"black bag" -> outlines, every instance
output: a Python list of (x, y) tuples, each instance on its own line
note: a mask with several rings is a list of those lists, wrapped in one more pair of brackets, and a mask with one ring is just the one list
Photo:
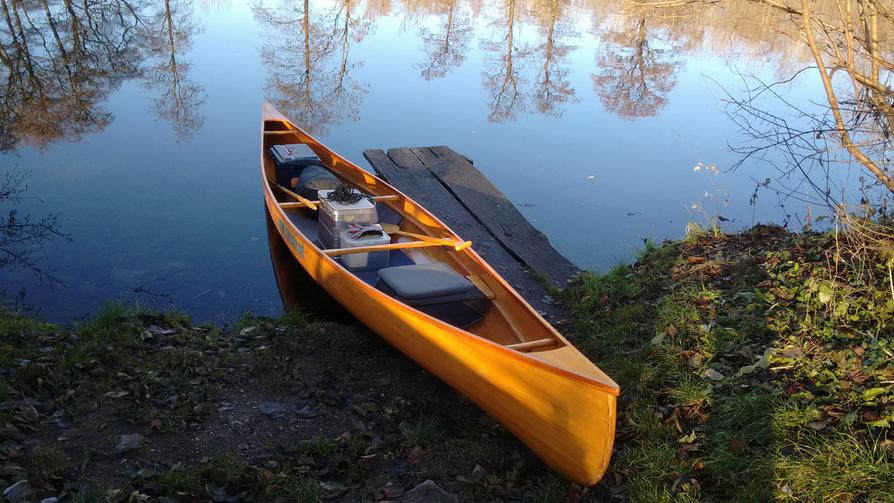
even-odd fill
[(294, 191), (303, 197), (313, 201), (318, 200), (318, 191), (323, 190), (334, 190), (339, 183), (338, 178), (322, 166), (315, 165), (306, 167), (302, 172), (298, 178), (298, 182)]

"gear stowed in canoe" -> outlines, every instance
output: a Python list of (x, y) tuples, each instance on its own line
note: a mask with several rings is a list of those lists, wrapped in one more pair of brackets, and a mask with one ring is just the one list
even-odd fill
[(473, 243), (463, 240), (427, 210), (385, 182), (333, 152), (265, 103), (262, 121), (261, 177), (266, 205), (274, 225), (296, 261), (340, 304), (378, 335), (470, 399), (504, 425), (543, 460), (575, 482), (590, 485), (599, 480), (607, 468), (613, 446), (619, 386), (552, 328), (476, 251)]

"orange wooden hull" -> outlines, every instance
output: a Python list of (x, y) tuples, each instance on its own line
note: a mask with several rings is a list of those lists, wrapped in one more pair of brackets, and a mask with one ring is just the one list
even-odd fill
[[(489, 339), (444, 323), (394, 299), (362, 281), (320, 251), (291, 221), (267, 181), (269, 165), (264, 152), (271, 139), (262, 134), (261, 170), (266, 206), (277, 230), (298, 263), (336, 300), (363, 323), (398, 349), (473, 401), (500, 422), (548, 464), (577, 483), (591, 485), (600, 479), (607, 467), (613, 446), (618, 386), (556, 332), (471, 249), (462, 251), (457, 263), (490, 274), (487, 281), (497, 287), (499, 310), (516, 329), (547, 333), (557, 338), (555, 349), (524, 353)], [(444, 233), (456, 236), (433, 216), (394, 188), (327, 150), (291, 123), (287, 123), (296, 133), (289, 141), (299, 140), (312, 146), (333, 172), (373, 194), (400, 194), (402, 199), (393, 206), (424, 230), (437, 227)], [(269, 107), (265, 109), (264, 124), (285, 119)]]

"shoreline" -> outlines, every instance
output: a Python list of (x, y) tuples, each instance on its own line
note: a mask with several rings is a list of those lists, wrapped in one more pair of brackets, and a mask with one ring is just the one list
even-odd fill
[[(888, 323), (894, 315), (894, 298), (888, 288), (884, 256), (848, 255), (847, 243), (829, 233), (790, 233), (776, 226), (758, 226), (737, 234), (704, 233), (646, 248), (636, 262), (602, 274), (586, 273), (557, 297), (570, 312), (569, 340), (622, 385), (615, 453), (606, 478), (590, 489), (563, 480), (488, 416), (364, 328), (318, 319), (307, 313), (292, 313), (276, 319), (245, 316), (230, 327), (195, 325), (184, 314), (148, 312), (111, 303), (91, 319), (58, 327), (5, 309), (0, 310), (0, 396), (1, 486), (21, 502), (55, 497), (62, 501), (191, 501), (209, 499), (232, 501), (413, 500), (414, 495), (449, 500), (594, 501), (728, 500), (733, 499), (811, 501), (833, 498), (883, 501), (894, 487), (894, 443), (889, 434), (894, 416), (894, 341)], [(860, 257), (886, 274), (848, 267)]]

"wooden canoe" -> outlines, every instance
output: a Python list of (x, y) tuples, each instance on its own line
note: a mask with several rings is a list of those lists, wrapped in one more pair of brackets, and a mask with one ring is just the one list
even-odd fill
[(471, 280), (489, 299), (483, 319), (465, 330), (436, 319), (377, 289), (369, 274), (361, 275), (348, 270), (317, 245), (316, 224), (305, 204), (275, 185), (275, 163), (267, 152), (275, 144), (306, 143), (336, 176), (372, 196), (401, 217), (400, 231), (460, 243), (464, 241), (427, 210), (385, 182), (333, 152), (265, 103), (262, 112), (261, 177), (266, 205), (273, 224), (296, 261), (336, 300), (360, 321), (419, 364), (479, 405), (535, 452), (545, 462), (574, 482), (590, 486), (601, 478), (609, 462), (614, 439), (618, 385), (576, 349), (552, 327), (470, 247), (435, 245), (396, 237), (393, 247), (426, 261), (440, 261)]

